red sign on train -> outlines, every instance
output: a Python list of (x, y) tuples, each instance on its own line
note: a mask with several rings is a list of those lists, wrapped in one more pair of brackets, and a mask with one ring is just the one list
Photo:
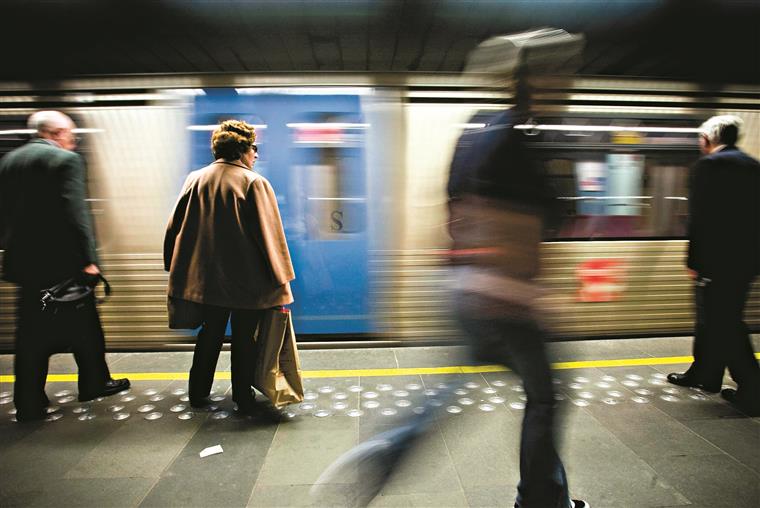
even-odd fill
[(623, 280), (625, 269), (624, 261), (620, 259), (608, 258), (586, 260), (578, 266), (576, 272), (580, 282), (579, 301), (584, 302), (609, 302), (618, 299), (622, 294), (624, 287)]

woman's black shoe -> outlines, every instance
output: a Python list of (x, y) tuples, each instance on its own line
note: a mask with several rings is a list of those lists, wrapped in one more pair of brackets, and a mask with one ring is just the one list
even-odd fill
[(99, 397), (103, 397), (113, 395), (125, 390), (131, 386), (130, 381), (126, 378), (119, 379), (110, 379), (104, 383), (103, 388), (97, 393), (92, 394), (82, 393), (79, 394), (78, 399), (81, 402), (92, 400)]

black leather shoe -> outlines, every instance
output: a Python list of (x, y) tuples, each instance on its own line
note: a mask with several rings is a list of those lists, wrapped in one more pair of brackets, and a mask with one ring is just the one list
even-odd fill
[(697, 388), (710, 393), (718, 393), (720, 390), (720, 386), (714, 386), (696, 382), (688, 373), (670, 373), (667, 377), (668, 382), (680, 386)]
[(126, 378), (119, 379), (111, 379), (105, 382), (104, 386), (98, 393), (92, 394), (84, 394), (80, 393), (78, 399), (81, 402), (88, 401), (100, 397), (109, 396), (120, 392), (127, 389), (131, 386), (130, 381)]
[(20, 423), (26, 423), (30, 422), (43, 421), (47, 417), (47, 413), (44, 409), (37, 411), (27, 411), (23, 412), (21, 411), (17, 411), (16, 416), (16, 421)]
[(739, 399), (737, 390), (728, 388), (721, 391), (721, 396), (730, 403), (737, 409), (748, 416), (755, 417), (760, 416), (760, 399), (756, 399), (753, 403), (748, 403)]

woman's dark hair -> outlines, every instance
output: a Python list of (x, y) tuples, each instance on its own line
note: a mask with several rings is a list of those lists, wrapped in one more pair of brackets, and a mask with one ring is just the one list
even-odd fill
[(255, 130), (253, 126), (243, 121), (235, 120), (228, 120), (221, 123), (219, 127), (213, 132), (211, 140), (211, 146), (212, 152), (215, 158), (219, 158), (229, 161), (240, 159), (242, 155), (251, 149), (256, 138)]

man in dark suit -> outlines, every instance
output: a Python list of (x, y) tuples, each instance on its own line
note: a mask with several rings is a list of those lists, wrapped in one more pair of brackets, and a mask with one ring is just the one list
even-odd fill
[(673, 384), (695, 387), (711, 392), (719, 392), (726, 366), (739, 388), (722, 390), (721, 395), (742, 411), (753, 416), (760, 415), (760, 368), (755, 358), (747, 327), (743, 321), (743, 313), (752, 281), (760, 271), (760, 163), (735, 147), (742, 123), (738, 116), (715, 116), (702, 125), (700, 143), (703, 156), (694, 168), (690, 193), (689, 242), (687, 266), (696, 283), (697, 321), (694, 344), (694, 362), (685, 373), (671, 373), (667, 378)]
[(79, 310), (52, 315), (41, 310), (39, 291), (78, 275), (86, 279), (99, 275), (92, 222), (86, 203), (85, 167), (82, 158), (72, 151), (76, 146), (73, 120), (58, 111), (43, 111), (31, 115), (28, 126), (36, 132), (36, 138), (6, 155), (0, 162), (0, 248), (4, 249), (2, 278), (19, 285), (19, 292), (14, 367), (15, 376), (14, 397), (19, 422), (44, 419), (49, 401), (44, 390), (50, 354), (71, 350), (79, 367), (79, 401), (113, 394), (129, 387), (128, 379), (112, 380), (105, 359), (105, 343), (101, 325), (94, 301)]

